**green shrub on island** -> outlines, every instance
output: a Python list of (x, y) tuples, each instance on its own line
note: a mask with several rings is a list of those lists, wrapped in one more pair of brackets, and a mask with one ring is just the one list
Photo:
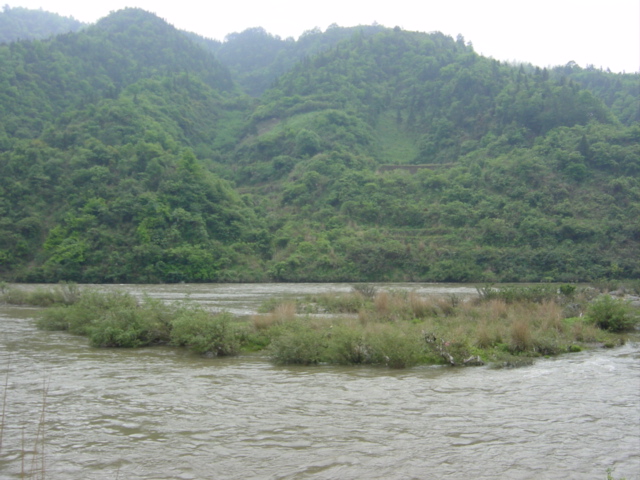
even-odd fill
[(91, 337), (92, 331), (98, 328), (114, 328), (113, 321), (106, 316), (114, 311), (121, 315), (128, 311), (137, 311), (140, 307), (136, 299), (130, 294), (118, 291), (108, 292), (100, 292), (86, 288), (82, 293), (77, 301), (70, 305), (57, 305), (42, 311), (37, 321), (37, 327), (46, 330), (59, 330), (68, 331), (73, 334)]
[(374, 365), (382, 365), (392, 368), (405, 368), (417, 365), (426, 352), (428, 346), (413, 325), (404, 325), (403, 328), (398, 328), (392, 324), (384, 323), (374, 324), (366, 331), (366, 342), (367, 346), (370, 351), (370, 363)]
[(589, 306), (586, 313), (587, 316), (598, 328), (612, 332), (622, 332), (629, 331), (633, 329), (637, 321), (632, 314), (631, 309), (628, 303), (622, 300), (613, 298), (609, 295), (602, 295), (593, 301)]
[(180, 309), (172, 322), (170, 337), (173, 345), (188, 347), (192, 352), (211, 357), (235, 355), (239, 353), (241, 345), (241, 334), (240, 327), (233, 322), (233, 318), (228, 312), (215, 315), (195, 306)]
[(327, 333), (315, 328), (311, 323), (300, 319), (297, 319), (281, 325), (272, 327), (271, 335), (271, 342), (268, 348), (269, 356), (275, 363), (284, 364), (290, 364), (311, 365), (326, 362)]
[(130, 310), (122, 310), (118, 311), (112, 310), (103, 313), (97, 322), (95, 322), (88, 331), (89, 338), (92, 345), (98, 347), (110, 347), (133, 348), (145, 346), (149, 344), (147, 337), (145, 326), (140, 315), (136, 311)]
[(395, 325), (384, 323), (373, 323), (366, 325), (351, 321), (312, 320), (308, 318), (299, 318), (273, 328), (272, 339), (269, 349), (270, 358), (278, 364), (300, 364), (307, 365), (324, 363), (346, 365), (379, 365), (394, 368), (406, 368), (420, 363), (427, 353), (427, 346), (422, 340), (419, 330), (412, 324)]
[(365, 335), (362, 325), (344, 322), (346, 323), (337, 325), (332, 330), (332, 340), (327, 352), (328, 358), (332, 363), (343, 365), (354, 365), (369, 364), (373, 363), (373, 353)]
[(167, 344), (171, 336), (173, 308), (164, 306), (160, 301), (148, 298), (144, 299), (142, 303), (138, 303), (136, 299), (130, 296), (126, 299), (122, 299), (122, 295), (114, 295), (114, 300), (124, 300), (120, 302), (110, 302), (109, 308), (105, 309), (92, 323), (87, 332), (92, 345), (99, 347), (112, 347), (133, 348), (145, 346)]
[(131, 348), (155, 345), (166, 345), (170, 344), (188, 347), (193, 352), (209, 356), (233, 355), (239, 353), (242, 330), (232, 322), (232, 317), (228, 314), (213, 315), (199, 306), (190, 304), (168, 305), (160, 301), (146, 297), (140, 300), (128, 293), (118, 291), (102, 292), (87, 289), (73, 305), (57, 306), (44, 310), (37, 320), (38, 327), (47, 330), (61, 330), (88, 337), (92, 345), (98, 347), (114, 347)]

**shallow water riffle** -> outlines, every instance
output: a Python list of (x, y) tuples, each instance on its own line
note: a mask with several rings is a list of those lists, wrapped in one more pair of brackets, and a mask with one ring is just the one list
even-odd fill
[[(426, 479), (435, 478), (466, 479), (567, 479), (606, 478), (608, 468), (614, 468), (614, 476), (637, 480), (640, 465), (640, 345), (633, 343), (614, 349), (598, 349), (536, 361), (532, 366), (515, 369), (420, 367), (400, 371), (365, 367), (276, 367), (259, 355), (205, 360), (182, 349), (161, 347), (132, 350), (91, 348), (86, 338), (37, 330), (32, 319), (37, 309), (1, 308), (0, 313), (0, 379), (6, 397), (0, 468), (0, 478), (20, 478), (33, 471), (44, 471), (46, 478), (83, 479)], [(222, 304), (220, 290), (213, 286), (153, 286), (131, 286), (132, 292), (170, 299), (188, 296), (218, 308)], [(235, 310), (255, 311), (255, 299), (276, 295), (296, 295), (300, 293), (258, 284), (252, 294), (248, 286), (228, 292)]]

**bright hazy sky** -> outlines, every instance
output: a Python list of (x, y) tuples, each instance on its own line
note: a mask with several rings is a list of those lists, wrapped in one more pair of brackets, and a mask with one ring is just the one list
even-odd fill
[(259, 26), (276, 36), (297, 38), (302, 32), (317, 27), (324, 31), (333, 22), (341, 26), (367, 25), (375, 22), (388, 27), (399, 26), (404, 29), (425, 32), (440, 31), (455, 38), (458, 33), (472, 43), (476, 52), (500, 60), (529, 62), (540, 67), (562, 65), (574, 61), (583, 68), (589, 64), (616, 72), (636, 72), (640, 70), (640, 0), (385, 0), (331, 0), (313, 1), (291, 0), (235, 0), (211, 2), (196, 0), (3, 0), (10, 6), (45, 10), (92, 23), (113, 11), (126, 7), (137, 7), (153, 12), (178, 28), (221, 40), (228, 34)]

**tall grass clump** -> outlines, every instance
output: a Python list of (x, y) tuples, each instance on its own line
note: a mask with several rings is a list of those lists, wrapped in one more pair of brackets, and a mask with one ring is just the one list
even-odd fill
[(542, 330), (561, 333), (565, 331), (565, 325), (563, 321), (564, 316), (563, 311), (563, 307), (557, 302), (546, 300), (540, 303), (536, 313), (540, 319), (539, 323)]
[(377, 316), (388, 317), (391, 310), (391, 296), (389, 292), (383, 291), (378, 293), (374, 299), (374, 312)]
[(475, 339), (475, 345), (481, 349), (490, 349), (503, 342), (503, 333), (501, 333), (500, 328), (493, 322), (489, 322), (485, 319), (483, 319), (476, 324)]
[(570, 324), (571, 334), (576, 341), (587, 343), (594, 343), (598, 341), (601, 336), (602, 330), (601, 330), (591, 323), (584, 322), (582, 318), (576, 318), (574, 319), (569, 319), (568, 323)]
[(269, 312), (267, 313), (255, 315), (252, 317), (254, 328), (261, 332), (274, 326), (294, 320), (296, 315), (296, 303), (292, 301), (282, 301), (284, 302), (274, 304)]
[(484, 305), (484, 309), (491, 318), (496, 319), (504, 319), (508, 317), (510, 309), (505, 300), (497, 298), (490, 300)]
[(384, 291), (378, 293), (374, 299), (373, 304), (366, 312), (359, 312), (361, 317), (372, 319), (375, 321), (384, 321), (393, 322), (418, 320), (433, 317), (451, 315), (455, 309), (454, 304), (451, 299), (422, 297), (415, 292), (395, 291), (388, 292)]
[[(414, 292), (410, 292), (407, 299), (410, 315), (415, 318), (424, 318), (437, 315), (438, 311), (438, 306), (435, 305), (434, 302), (420, 296)], [(450, 305), (443, 301), (441, 305), (446, 305), (448, 309)]]

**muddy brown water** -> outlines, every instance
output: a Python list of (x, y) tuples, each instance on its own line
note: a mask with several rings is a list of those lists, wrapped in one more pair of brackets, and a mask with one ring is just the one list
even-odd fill
[[(85, 338), (35, 329), (35, 309), (2, 307), (0, 311), (0, 388), (6, 397), (0, 456), (0, 478), (78, 479), (516, 479), (606, 479), (608, 468), (614, 468), (615, 478), (640, 479), (640, 345), (631, 343), (617, 349), (599, 349), (537, 361), (533, 366), (516, 369), (421, 367), (405, 370), (353, 367), (281, 367), (270, 364), (264, 357), (253, 355), (222, 359), (202, 359), (181, 349), (162, 347), (133, 350), (90, 348)], [(214, 308), (249, 314), (269, 296), (295, 296), (318, 291), (346, 291), (352, 287), (338, 284), (262, 285), (218, 285), (122, 286), (132, 292), (172, 301), (187, 297)], [(476, 291), (472, 286), (420, 285), (385, 285), (384, 288), (409, 288), (423, 293), (469, 295)], [(44, 426), (44, 447), (34, 448), (40, 426)]]

